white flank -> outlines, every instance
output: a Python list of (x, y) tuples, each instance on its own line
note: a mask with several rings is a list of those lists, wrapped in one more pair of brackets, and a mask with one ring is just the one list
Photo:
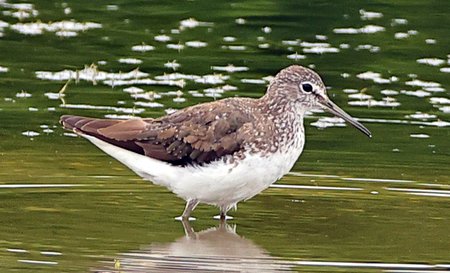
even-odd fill
[(266, 189), (289, 171), (300, 155), (304, 144), (302, 133), (298, 133), (295, 147), (267, 156), (247, 153), (244, 158), (235, 164), (225, 163), (222, 159), (202, 166), (176, 166), (142, 155), (118, 147), (88, 135), (82, 135), (106, 153), (110, 155), (128, 167), (142, 177), (158, 185), (164, 186), (185, 200), (196, 199), (203, 203), (224, 207), (230, 207), (240, 201), (248, 199)]

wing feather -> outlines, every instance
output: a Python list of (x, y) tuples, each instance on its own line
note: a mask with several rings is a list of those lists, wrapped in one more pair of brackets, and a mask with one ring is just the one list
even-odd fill
[(243, 132), (248, 132), (250, 118), (244, 111), (231, 107), (222, 100), (213, 103), (196, 106), (184, 109), (167, 116), (156, 119), (142, 119), (116, 120), (96, 119), (74, 116), (61, 116), (61, 122), (65, 128), (94, 136), (117, 146), (137, 152), (150, 157), (177, 165), (200, 164), (205, 164), (218, 159), (224, 156), (232, 154), (239, 150), (243, 143)]

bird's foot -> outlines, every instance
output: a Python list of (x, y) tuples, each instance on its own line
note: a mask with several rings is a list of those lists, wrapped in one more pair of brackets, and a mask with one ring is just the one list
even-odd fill
[(194, 217), (187, 217), (183, 216), (179, 216), (174, 218), (175, 220), (184, 222), (185, 221), (193, 221), (198, 220)]
[(219, 214), (221, 215), (217, 215), (213, 216), (214, 219), (218, 220), (227, 221), (225, 220), (230, 220), (234, 219), (234, 217), (227, 215)]

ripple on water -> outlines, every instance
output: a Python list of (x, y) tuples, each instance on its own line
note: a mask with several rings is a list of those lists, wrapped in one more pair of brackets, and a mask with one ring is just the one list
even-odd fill
[(386, 190), (400, 192), (407, 194), (414, 195), (426, 196), (435, 197), (445, 197), (450, 198), (450, 191), (448, 190), (425, 189), (409, 188), (397, 188), (387, 187)]
[(412, 138), (416, 138), (423, 139), (429, 138), (431, 137), (427, 134), (410, 134), (411, 139)]

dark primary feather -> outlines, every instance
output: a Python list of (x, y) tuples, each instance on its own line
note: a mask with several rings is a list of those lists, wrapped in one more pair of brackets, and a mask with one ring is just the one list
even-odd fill
[(244, 135), (248, 133), (246, 124), (251, 120), (249, 115), (242, 108), (236, 107), (234, 100), (223, 100), (215, 102), (194, 106), (176, 112), (172, 114), (155, 119), (138, 119), (120, 120), (98, 119), (67, 115), (61, 117), (61, 122), (65, 129), (93, 136), (112, 144), (128, 150), (176, 165), (201, 164), (213, 161), (226, 155), (230, 155), (238, 151), (243, 142)]

